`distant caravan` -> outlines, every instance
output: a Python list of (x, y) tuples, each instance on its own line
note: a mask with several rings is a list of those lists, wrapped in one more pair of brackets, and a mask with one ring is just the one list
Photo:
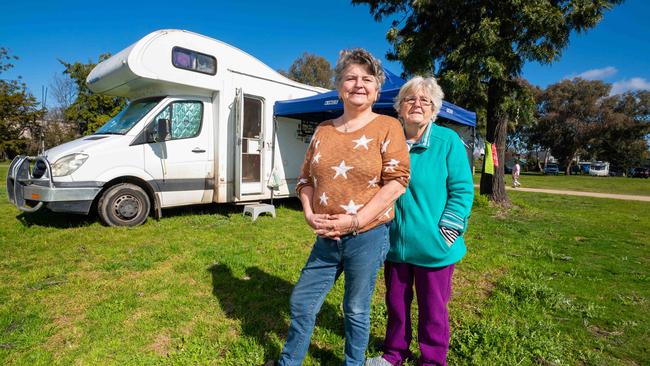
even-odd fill
[(607, 162), (603, 162), (597, 161), (599, 162), (591, 162), (590, 166), (589, 167), (589, 175), (592, 176), (609, 176), (609, 163)]
[(249, 54), (223, 42), (184, 30), (160, 30), (150, 34), (95, 67), (87, 78), (88, 87), (95, 93), (126, 97), (132, 102), (128, 106), (94, 133), (50, 149), (38, 157), (18, 156), (11, 163), (7, 180), (7, 190), (10, 201), (23, 211), (32, 212), (44, 207), (52, 211), (85, 214), (95, 207), (101, 220), (109, 226), (135, 226), (143, 223), (151, 213), (160, 218), (162, 208), (205, 203), (244, 202), (292, 196), (308, 141), (299, 132), (301, 120), (285, 118), (274, 119), (273, 106), (276, 101), (317, 95), (328, 90), (289, 80)]

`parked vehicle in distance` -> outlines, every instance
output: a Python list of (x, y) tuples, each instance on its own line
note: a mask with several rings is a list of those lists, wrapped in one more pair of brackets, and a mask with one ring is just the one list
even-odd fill
[(650, 168), (636, 167), (632, 168), (630, 168), (628, 172), (628, 177), (637, 178), (646, 178), (646, 179), (650, 177)]
[(623, 168), (614, 166), (610, 166), (609, 172), (609, 176), (617, 176), (621, 177), (625, 175), (625, 171)]
[(578, 164), (579, 170), (579, 174), (585, 174), (585, 175), (589, 174), (589, 170), (591, 165), (591, 162), (579, 162)]
[(543, 171), (543, 174), (548, 175), (558, 175), (560, 170), (559, 167), (559, 165), (555, 163), (547, 163)]
[(592, 176), (608, 176), (609, 174), (609, 163), (607, 162), (592, 162), (589, 169), (589, 175)]

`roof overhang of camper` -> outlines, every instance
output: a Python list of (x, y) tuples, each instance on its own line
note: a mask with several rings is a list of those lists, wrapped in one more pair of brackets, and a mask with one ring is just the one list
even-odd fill
[[(188, 31), (173, 29), (164, 29), (150, 33), (130, 46), (98, 64), (90, 73), (87, 79), (87, 86), (95, 93), (127, 97), (133, 99), (156, 95), (193, 95), (210, 96), (216, 91), (222, 91), (227, 82), (233, 75), (287, 85), (316, 93), (326, 91), (325, 89), (302, 84), (286, 78), (253, 56), (227, 43)], [(181, 49), (214, 58), (216, 62), (216, 73), (209, 73), (178, 66), (174, 62), (174, 49)], [(287, 99), (291, 94), (281, 97)]]

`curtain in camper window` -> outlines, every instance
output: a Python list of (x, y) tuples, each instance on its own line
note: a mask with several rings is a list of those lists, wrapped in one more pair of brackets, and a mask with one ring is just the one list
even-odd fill
[(172, 63), (175, 67), (187, 70), (211, 75), (215, 75), (217, 70), (216, 58), (213, 56), (186, 49), (179, 47), (174, 47), (172, 51)]
[(172, 113), (172, 139), (190, 138), (198, 135), (201, 126), (202, 108), (202, 102), (178, 102), (173, 104)]
[(171, 119), (171, 140), (195, 137), (198, 135), (200, 131), (202, 118), (202, 103), (197, 101), (184, 101), (182, 102), (175, 102), (169, 105), (161, 112), (156, 116), (155, 120), (164, 119)]

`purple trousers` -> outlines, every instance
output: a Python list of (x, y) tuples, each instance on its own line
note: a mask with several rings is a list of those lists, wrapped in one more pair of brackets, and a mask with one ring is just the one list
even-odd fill
[(417, 365), (426, 366), (434, 366), (447, 365), (446, 360), (449, 344), (450, 335), (447, 305), (451, 294), (451, 283), (454, 265), (437, 268), (421, 267), (404, 263), (396, 263), (385, 261), (386, 300), (388, 311), (388, 318), (383, 358), (393, 365), (401, 365), (406, 359), (412, 357), (409, 348), (412, 338), (411, 313), (411, 304), (414, 296), (413, 285), (417, 296), (419, 314), (418, 319), (418, 339), (421, 356)]

